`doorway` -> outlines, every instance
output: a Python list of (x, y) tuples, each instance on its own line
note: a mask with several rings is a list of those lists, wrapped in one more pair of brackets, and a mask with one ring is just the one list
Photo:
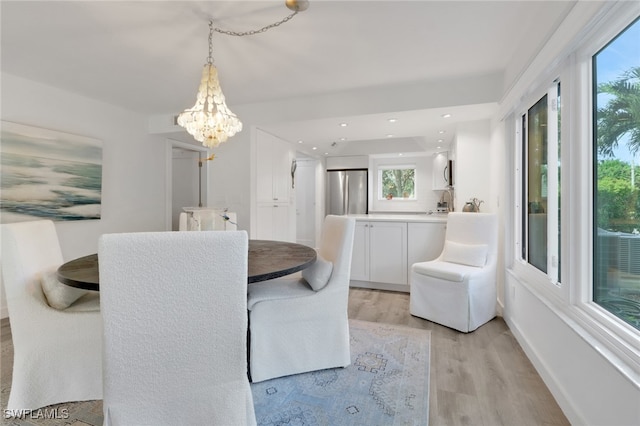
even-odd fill
[[(201, 150), (196, 147), (192, 148), (185, 144), (174, 144), (172, 148), (171, 197), (171, 229), (175, 231), (179, 229), (179, 216), (184, 207), (193, 207), (206, 206), (208, 182), (207, 161), (203, 161), (206, 157), (206, 150)], [(202, 167), (198, 166), (202, 161)]]

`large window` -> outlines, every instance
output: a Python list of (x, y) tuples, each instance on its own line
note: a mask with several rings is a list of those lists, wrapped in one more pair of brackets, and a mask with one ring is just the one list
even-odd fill
[(415, 174), (416, 170), (415, 165), (408, 165), (404, 166), (396, 165), (391, 166), (380, 166), (378, 172), (378, 199), (397, 200), (416, 200), (415, 181)]
[(559, 183), (560, 171), (560, 142), (559, 127), (560, 83), (555, 83), (544, 96), (540, 99), (521, 116), (522, 136), (522, 168), (524, 172), (522, 182), (523, 187), (522, 194), (522, 259), (546, 275), (553, 284), (559, 284), (560, 248), (560, 187)]
[(593, 244), (594, 248), (593, 301), (623, 321), (640, 330), (640, 169), (638, 165), (640, 149), (640, 22), (636, 20), (593, 57), (593, 107), (594, 167)]

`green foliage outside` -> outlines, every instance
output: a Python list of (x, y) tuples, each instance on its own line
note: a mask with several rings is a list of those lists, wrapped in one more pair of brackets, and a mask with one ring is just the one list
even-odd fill
[[(631, 183), (631, 164), (615, 159), (599, 161), (597, 169), (598, 173), (597, 177), (598, 183), (597, 215), (598, 227), (611, 231), (630, 233), (635, 229), (640, 230), (639, 217), (637, 213), (640, 200), (638, 196), (640, 188), (637, 179), (633, 187)], [(635, 166), (635, 174), (640, 178), (640, 168)]]
[(609, 99), (597, 112), (597, 149), (600, 159), (597, 165), (597, 223), (599, 227), (612, 231), (631, 233), (635, 230), (640, 230), (640, 217), (637, 213), (640, 207), (639, 167), (635, 167), (632, 174), (632, 164), (616, 159), (608, 159), (614, 156), (614, 150), (623, 139), (634, 157), (640, 148), (640, 67), (635, 67), (624, 73), (618, 80), (598, 85), (598, 94), (607, 94)]
[(394, 198), (415, 198), (415, 169), (398, 169), (394, 170), (382, 170), (383, 197), (389, 197), (390, 194)]
[(640, 67), (634, 67), (624, 73), (618, 80), (598, 85), (598, 94), (606, 94), (611, 96), (610, 100), (597, 111), (597, 136), (598, 152), (602, 155), (609, 157), (613, 156), (613, 150), (624, 137), (628, 137), (627, 144), (632, 155), (636, 154), (640, 148)]

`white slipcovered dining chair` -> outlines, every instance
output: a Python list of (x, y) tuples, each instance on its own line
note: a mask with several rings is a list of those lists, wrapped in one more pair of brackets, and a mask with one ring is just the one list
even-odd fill
[(278, 377), (323, 369), (346, 366), (350, 364), (350, 349), (349, 328), (347, 312), (352, 249), (356, 219), (330, 215), (325, 218), (317, 260), (311, 267), (291, 276), (249, 285), (248, 305), (250, 320), (250, 369), (252, 380), (258, 382)]
[(224, 232), (161, 232), (108, 234), (101, 236), (99, 244), (99, 266), (102, 310), (104, 325), (104, 390), (103, 409), (105, 425), (251, 425), (256, 423), (252, 396), (247, 375), (247, 303), (248, 239), (245, 231)]
[(473, 331), (496, 316), (496, 304), (497, 300), (496, 287), (497, 253), (497, 218), (495, 214), (485, 213), (470, 213), (457, 212), (448, 214), (447, 226), (443, 250), (439, 257), (431, 261), (412, 264), (410, 278), (410, 314), (417, 316), (463, 332)]
[[(102, 399), (102, 321), (99, 309), (99, 297), (97, 293), (86, 293), (66, 309), (56, 309), (50, 306), (42, 287), (43, 280), (55, 279), (56, 270), (64, 262), (55, 226), (50, 219), (1, 225), (2, 246), (1, 263), (14, 351), (13, 374), (10, 394), (5, 415), (19, 414), (19, 410), (33, 410), (57, 403)], [(66, 287), (57, 282), (62, 292)]]

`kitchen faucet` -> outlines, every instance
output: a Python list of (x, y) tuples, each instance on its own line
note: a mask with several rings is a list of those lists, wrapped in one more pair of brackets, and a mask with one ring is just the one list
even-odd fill
[(441, 202), (443, 203), (444, 202), (445, 194), (449, 194), (448, 195), (449, 200), (447, 204), (447, 208), (448, 212), (453, 212), (454, 210), (453, 188), (452, 186), (448, 186), (443, 192), (441, 198)]

